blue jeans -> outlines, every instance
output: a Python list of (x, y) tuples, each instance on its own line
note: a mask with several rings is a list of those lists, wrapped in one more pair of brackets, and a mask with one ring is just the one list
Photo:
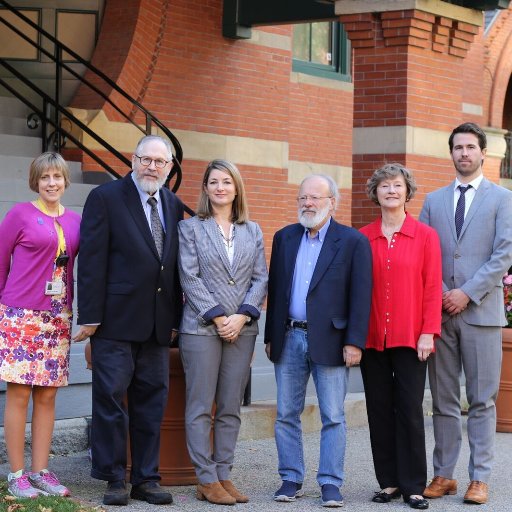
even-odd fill
[(277, 414), (275, 426), (275, 436), (279, 461), (279, 472), (281, 479), (299, 483), (303, 483), (305, 474), (301, 423), (300, 416), (304, 409), (307, 384), (311, 373), (315, 383), (322, 423), (320, 446), (320, 459), (317, 480), (320, 486), (326, 484), (342, 486), (344, 474), (344, 460), (346, 440), (346, 428), (344, 410), (344, 402), (347, 388), (349, 369), (343, 366), (329, 366), (316, 364), (310, 360), (307, 334), (305, 330), (291, 328), (287, 330), (284, 346), (279, 362), (274, 365), (277, 385)]

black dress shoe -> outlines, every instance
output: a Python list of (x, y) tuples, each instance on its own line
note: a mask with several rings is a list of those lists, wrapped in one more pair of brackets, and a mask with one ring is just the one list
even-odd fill
[(391, 501), (393, 499), (400, 497), (401, 494), (399, 489), (397, 489), (391, 493), (388, 493), (383, 490), (376, 492), (375, 493), (372, 499), (373, 502), (380, 503), (387, 503)]
[(411, 508), (424, 510), (429, 508), (429, 503), (425, 498), (421, 497), (422, 498), (413, 497), (409, 496), (408, 498), (404, 498), (404, 501), (409, 504)]
[(129, 494), (124, 480), (117, 481), (109, 481), (107, 484), (107, 489), (104, 495), (103, 500), (103, 504), (108, 505), (126, 506), (128, 504)]
[(132, 487), (130, 494), (131, 498), (147, 502), (154, 505), (171, 504), (173, 501), (172, 495), (162, 489), (158, 482), (154, 481), (148, 481)]

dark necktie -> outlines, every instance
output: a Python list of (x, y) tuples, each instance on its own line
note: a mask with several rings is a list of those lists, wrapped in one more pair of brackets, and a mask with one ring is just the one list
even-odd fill
[(464, 187), (460, 185), (458, 187), (460, 192), (460, 196), (459, 196), (455, 212), (455, 223), (457, 238), (459, 238), (462, 227), (464, 222), (465, 210), (465, 193), (472, 187), (469, 185)]
[(150, 197), (147, 202), (151, 207), (151, 213), (150, 218), (152, 235), (160, 258), (161, 260), (162, 256), (164, 243), (164, 232), (162, 224), (159, 215), (157, 207), (157, 201), (155, 197)]

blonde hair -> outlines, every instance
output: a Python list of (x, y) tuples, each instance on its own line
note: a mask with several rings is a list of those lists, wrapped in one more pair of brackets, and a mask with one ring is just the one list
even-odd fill
[(208, 164), (202, 179), (201, 193), (199, 199), (196, 215), (201, 219), (205, 219), (213, 216), (213, 211), (205, 189), (210, 175), (213, 170), (218, 170), (227, 174), (232, 178), (235, 186), (236, 193), (232, 208), (232, 222), (240, 224), (247, 222), (249, 219), (249, 215), (246, 194), (242, 178), (239, 170), (235, 165), (228, 161), (220, 159), (215, 159)]
[(31, 190), (37, 193), (39, 192), (39, 181), (44, 172), (48, 171), (50, 169), (54, 169), (62, 173), (65, 181), (65, 189), (70, 185), (69, 168), (67, 163), (59, 153), (53, 152), (44, 152), (33, 160), (30, 166), (29, 175), (29, 186)]

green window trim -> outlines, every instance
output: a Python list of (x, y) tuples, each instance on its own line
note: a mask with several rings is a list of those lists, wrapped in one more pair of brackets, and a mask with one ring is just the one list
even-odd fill
[(350, 82), (352, 81), (351, 72), (351, 49), (349, 40), (342, 24), (338, 22), (332, 22), (332, 65), (324, 64), (301, 60), (293, 58), (292, 63), (292, 71), (316, 76)]

